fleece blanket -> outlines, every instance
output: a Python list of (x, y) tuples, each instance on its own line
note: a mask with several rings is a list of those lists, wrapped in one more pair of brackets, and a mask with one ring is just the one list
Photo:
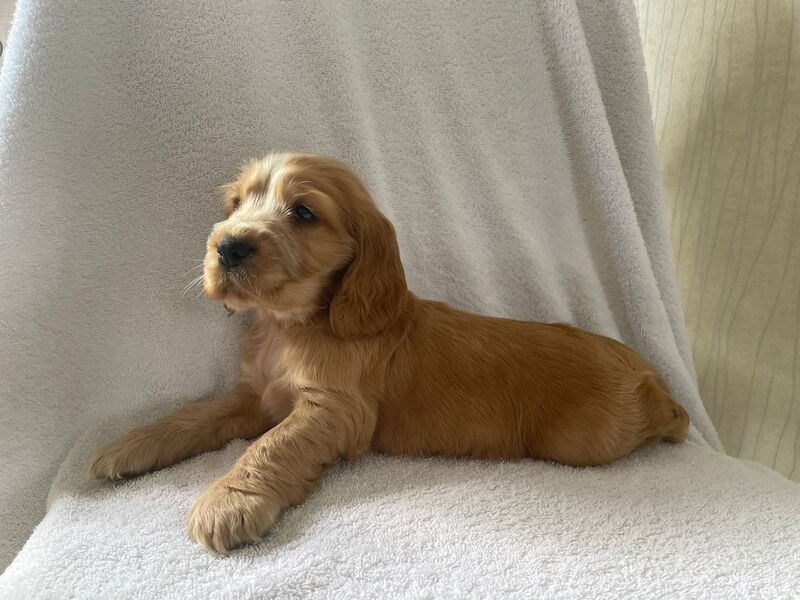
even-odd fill
[[(654, 592), (716, 582), (715, 565), (728, 565), (727, 589), (785, 590), (797, 551), (797, 520), (785, 521), (799, 488), (725, 457), (700, 400), (675, 287), (662, 211), (645, 79), (633, 7), (628, 1), (478, 2), (237, 1), (214, 3), (162, 0), (141, 4), (118, 0), (19, 0), (0, 79), (0, 457), (0, 563), (9, 563), (50, 507), (34, 535), (0, 580), (15, 597), (106, 596), (211, 596), (235, 589), (244, 597), (270, 590), (277, 596), (397, 593), (410, 596), (480, 594), (508, 578), (506, 591), (524, 595), (531, 584), (564, 596), (651, 578)], [(484, 314), (573, 323), (631, 344), (656, 364), (694, 423), (691, 447), (651, 449), (607, 469), (577, 471), (546, 464), (369, 459), (333, 470), (309, 509), (298, 507), (267, 543), (217, 563), (184, 540), (183, 513), (193, 495), (232, 461), (241, 444), (130, 483), (87, 488), (82, 475), (93, 447), (194, 399), (220, 393), (235, 378), (240, 321), (207, 300), (180, 292), (196, 272), (210, 225), (221, 216), (216, 190), (247, 159), (275, 149), (325, 152), (351, 163), (396, 226), (410, 285), (414, 292)], [(638, 555), (655, 557), (665, 544), (674, 548), (669, 579), (654, 559), (622, 564)], [(720, 537), (716, 521), (735, 513), (745, 531)]]
[(1, 598), (170, 598), (261, 598), (682, 598), (797, 598), (800, 594), (800, 544), (797, 533), (800, 512), (797, 485), (762, 466), (735, 460), (694, 441), (677, 448), (664, 445), (646, 449), (605, 468), (579, 469), (531, 461), (497, 463), (468, 460), (416, 459), (376, 456), (337, 466), (323, 478), (321, 489), (304, 504), (287, 512), (262, 545), (237, 550), (225, 559), (209, 555), (190, 543), (181, 526), (190, 504), (210, 478), (225, 473), (246, 445), (237, 441), (220, 452), (203, 455), (173, 468), (109, 487), (83, 483), (58, 500), (0, 581)]

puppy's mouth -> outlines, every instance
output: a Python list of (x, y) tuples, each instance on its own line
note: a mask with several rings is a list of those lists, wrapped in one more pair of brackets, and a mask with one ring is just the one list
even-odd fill
[(203, 285), (206, 295), (213, 300), (220, 301), (229, 312), (242, 310), (261, 304), (279, 292), (283, 286), (283, 278), (277, 273), (263, 273), (258, 270), (255, 265), (245, 264), (227, 268), (221, 263), (207, 257), (204, 272), (204, 281)]
[(204, 290), (211, 299), (226, 303), (244, 299), (255, 291), (250, 289), (255, 280), (255, 274), (249, 273), (247, 269), (241, 266), (230, 269), (223, 268), (219, 265), (214, 265), (205, 269)]

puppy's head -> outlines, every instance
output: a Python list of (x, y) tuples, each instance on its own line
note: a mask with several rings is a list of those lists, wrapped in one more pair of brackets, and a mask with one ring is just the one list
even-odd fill
[(247, 165), (236, 181), (224, 187), (225, 220), (215, 225), (208, 239), (204, 267), (204, 288), (209, 297), (221, 301), (234, 310), (253, 308), (269, 311), (281, 318), (304, 320), (327, 311), (333, 333), (345, 338), (373, 335), (385, 329), (398, 318), (406, 303), (407, 291), (393, 227), (377, 209), (362, 183), (346, 166), (328, 157), (302, 154), (273, 154)]

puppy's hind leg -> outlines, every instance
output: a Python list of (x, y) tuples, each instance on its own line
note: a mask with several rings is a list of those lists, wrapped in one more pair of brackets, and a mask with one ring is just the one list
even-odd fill
[(229, 395), (216, 400), (203, 401), (192, 404), (151, 425), (134, 430), (102, 447), (94, 455), (89, 468), (89, 476), (98, 479), (106, 478), (116, 479), (162, 468), (201, 453), (221, 448), (230, 440), (238, 438), (250, 439), (258, 436), (275, 424), (261, 406), (261, 397), (247, 384), (240, 382)]

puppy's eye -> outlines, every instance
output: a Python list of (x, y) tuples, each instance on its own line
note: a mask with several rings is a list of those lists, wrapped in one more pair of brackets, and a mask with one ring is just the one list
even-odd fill
[(302, 204), (298, 204), (293, 207), (292, 212), (293, 215), (297, 220), (305, 222), (312, 222), (316, 220), (316, 216), (310, 208)]
[(238, 197), (234, 197), (232, 200), (232, 206), (234, 210), (238, 209), (240, 204), (240, 200)]

